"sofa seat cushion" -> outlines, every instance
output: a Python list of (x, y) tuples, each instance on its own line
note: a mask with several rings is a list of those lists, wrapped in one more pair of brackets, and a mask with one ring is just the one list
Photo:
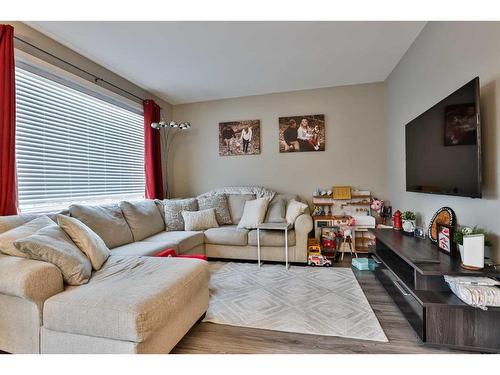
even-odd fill
[(169, 232), (162, 232), (145, 239), (141, 242), (148, 242), (159, 243), (163, 244), (164, 249), (168, 248), (172, 248), (176, 250), (181, 254), (186, 252), (195, 247), (204, 244), (204, 233), (200, 231), (171, 231)]
[(45, 328), (62, 332), (134, 342), (144, 342), (156, 331), (166, 325), (168, 321), (178, 318), (193, 297), (205, 291), (208, 295), (208, 267), (207, 262), (195, 259), (144, 257), (125, 257), (111, 256), (101, 269), (94, 273), (89, 283), (83, 286), (67, 288), (65, 291), (50, 298), (45, 302), (43, 315)]
[(161, 243), (139, 241), (117, 247), (111, 250), (111, 256), (153, 256), (157, 253), (165, 249), (165, 245)]
[[(284, 231), (278, 230), (260, 230), (260, 242), (261, 246), (280, 247), (285, 247), (285, 238)], [(251, 230), (248, 235), (248, 244), (253, 246), (257, 246), (257, 230)], [(296, 238), (294, 230), (288, 230), (288, 246), (295, 246), (296, 242)]]
[(230, 245), (245, 246), (248, 242), (248, 229), (240, 229), (235, 225), (225, 225), (218, 228), (212, 228), (205, 231), (205, 243), (211, 244)]

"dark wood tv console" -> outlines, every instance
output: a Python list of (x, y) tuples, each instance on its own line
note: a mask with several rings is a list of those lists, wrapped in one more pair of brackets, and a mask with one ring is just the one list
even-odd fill
[(438, 251), (437, 247), (428, 240), (423, 240), (389, 229), (375, 229), (376, 245), (372, 252), (375, 260), (381, 261), (375, 272), (376, 276), (393, 299), (423, 342), (428, 345), (445, 346), (458, 349), (500, 353), (500, 308), (490, 308), (486, 311), (467, 305), (452, 293), (444, 280), (443, 275), (467, 276), (478, 275), (500, 278), (500, 272), (495, 270), (469, 271), (462, 268), (459, 259), (450, 257)]

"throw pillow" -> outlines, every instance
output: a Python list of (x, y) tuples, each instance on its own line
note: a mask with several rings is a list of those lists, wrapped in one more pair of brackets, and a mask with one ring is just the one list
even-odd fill
[(256, 199), (256, 196), (252, 194), (228, 194), (227, 197), (228, 204), (233, 225), (234, 224), (238, 224), (243, 214), (244, 206), (247, 201)]
[(198, 211), (198, 206), (196, 198), (189, 198), (187, 199), (167, 199), (163, 201), (164, 207), (165, 217), (166, 231), (184, 231), (184, 221), (181, 212), (184, 211)]
[(214, 208), (217, 221), (219, 225), (232, 224), (232, 222), (228, 204), (226, 194), (216, 194), (214, 195), (200, 196), (197, 198), (199, 210), (204, 210)]
[(304, 203), (296, 201), (297, 200), (293, 199), (288, 202), (288, 204), (286, 210), (286, 219), (287, 223), (291, 226), (293, 226), (297, 217), (304, 213), (308, 207), (308, 205)]
[(130, 202), (124, 201), (120, 202), (120, 207), (131, 230), (135, 241), (139, 241), (163, 231), (165, 228), (165, 224), (160, 212), (156, 204), (153, 200), (140, 200), (142, 201)]
[(275, 196), (269, 204), (267, 211), (266, 217), (264, 222), (269, 223), (282, 223), (286, 222), (286, 202), (284, 198)]
[(57, 215), (57, 221), (59, 225), (78, 247), (89, 259), (94, 270), (99, 270), (110, 255), (110, 251), (102, 239), (91, 229), (79, 220), (65, 215)]
[(40, 216), (35, 214), (19, 214), (21, 215), (16, 215), (0, 216), (0, 234), (20, 226)]
[(186, 231), (203, 231), (207, 229), (219, 227), (216, 217), (216, 213), (214, 208), (204, 210), (196, 211), (183, 211), (181, 212), (184, 222), (184, 227)]
[(0, 235), (0, 252), (8, 255), (20, 257), (25, 258), (29, 258), (25, 253), (18, 250), (14, 244), (15, 241), (22, 239), (31, 235), (43, 228), (50, 225), (55, 225), (54, 221), (52, 221), (49, 217), (44, 215), (34, 219), (24, 224), (9, 230), (1, 234)]
[(128, 224), (125, 219), (119, 205), (97, 206), (87, 206), (75, 204), (69, 207), (70, 215), (76, 218), (85, 224), (95, 232), (98, 236), (102, 238), (108, 248), (112, 249), (116, 247), (134, 242), (133, 235)]
[(48, 262), (53, 264), (59, 268), (63, 276), (64, 281), (70, 285), (79, 285), (87, 283), (91, 276), (92, 268), (91, 264), (89, 260), (72, 241), (64, 231), (53, 222), (52, 225), (44, 227), (31, 236), (15, 241), (16, 248), (24, 253), (31, 259)]
[(259, 225), (263, 223), (266, 213), (269, 202), (268, 198), (260, 198), (245, 202), (243, 214), (238, 224), (238, 228), (254, 229)]

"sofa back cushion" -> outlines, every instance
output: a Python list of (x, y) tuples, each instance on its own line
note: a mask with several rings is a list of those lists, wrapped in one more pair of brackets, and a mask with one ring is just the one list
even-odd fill
[(264, 222), (267, 223), (282, 223), (286, 222), (286, 211), (287, 199), (282, 195), (277, 194), (269, 203), (269, 204)]
[(227, 197), (229, 209), (233, 225), (234, 224), (238, 224), (241, 219), (245, 205), (247, 201), (253, 200), (257, 197), (252, 194), (228, 194)]
[(14, 244), (15, 241), (22, 239), (31, 235), (43, 228), (50, 225), (56, 225), (49, 217), (45, 216), (40, 216), (29, 221), (5, 232), (0, 235), (0, 252), (8, 255), (20, 257), (25, 258), (29, 258), (25, 253), (18, 250)]
[(102, 206), (87, 206), (76, 204), (70, 206), (69, 210), (71, 216), (76, 218), (84, 223), (98, 235), (102, 238), (106, 245), (110, 249), (133, 242), (134, 238), (129, 226), (126, 221), (120, 208), (118, 205)]
[(132, 202), (124, 201), (120, 203), (120, 207), (133, 235), (134, 241), (139, 241), (158, 233), (165, 229), (164, 221), (160, 212), (154, 200), (143, 200), (141, 201)]
[(184, 231), (184, 221), (181, 212), (184, 211), (198, 211), (198, 204), (196, 198), (189, 198), (185, 199), (167, 199), (163, 200), (164, 209), (165, 217), (165, 231)]
[(17, 249), (28, 255), (30, 259), (48, 262), (57, 266), (60, 270), (66, 283), (70, 285), (79, 285), (87, 283), (91, 276), (92, 268), (90, 261), (85, 255), (73, 242), (65, 232), (56, 224), (54, 223), (41, 229), (32, 235), (14, 242)]
[(102, 239), (91, 229), (82, 222), (75, 218), (64, 215), (58, 215), (57, 219), (57, 223), (87, 257), (90, 261), (94, 270), (99, 270), (110, 255), (110, 251)]

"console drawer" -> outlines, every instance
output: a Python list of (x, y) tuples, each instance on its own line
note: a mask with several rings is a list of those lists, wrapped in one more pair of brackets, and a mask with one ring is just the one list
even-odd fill
[(421, 339), (425, 342), (425, 313), (424, 308), (408, 290), (404, 284), (386, 267), (384, 265), (380, 265), (375, 272), (376, 277), (382, 284), (413, 328)]

